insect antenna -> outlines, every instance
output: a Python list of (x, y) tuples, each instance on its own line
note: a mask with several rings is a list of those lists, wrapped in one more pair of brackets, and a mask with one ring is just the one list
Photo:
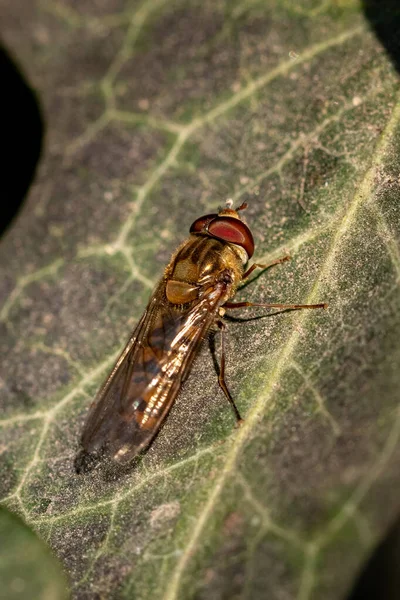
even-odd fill
[(236, 211), (237, 212), (242, 211), (248, 208), (248, 203), (244, 201), (239, 207), (235, 209)]

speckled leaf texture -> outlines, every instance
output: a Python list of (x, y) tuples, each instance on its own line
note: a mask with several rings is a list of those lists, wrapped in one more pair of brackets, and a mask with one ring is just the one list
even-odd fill
[[(331, 0), (234, 1), (16, 0), (3, 5), (3, 36), (39, 97), (47, 125), (45, 148), (36, 177), (22, 212), (1, 243), (2, 353), (0, 491), (5, 505), (23, 517), (53, 549), (68, 571), (74, 599), (197, 600), (339, 600), (346, 595), (364, 561), (398, 512), (400, 492), (400, 418), (399, 405), (400, 322), (399, 177), (400, 115), (399, 78), (390, 58), (357, 1)], [(101, 466), (84, 475), (76, 475), (73, 465), (87, 408), (141, 313), (173, 250), (187, 235), (192, 220), (223, 205), (227, 198), (250, 203), (245, 216), (255, 235), (257, 261), (266, 262), (290, 252), (292, 260), (265, 273), (240, 292), (237, 299), (263, 302), (329, 302), (329, 310), (294, 312), (250, 320), (267, 312), (244, 310), (239, 321), (229, 323), (227, 379), (246, 423), (237, 430), (231, 409), (219, 389), (213, 363), (206, 343), (161, 433), (148, 452), (127, 467)]]

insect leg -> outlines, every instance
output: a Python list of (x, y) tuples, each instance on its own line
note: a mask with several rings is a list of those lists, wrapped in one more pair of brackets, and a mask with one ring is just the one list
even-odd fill
[(242, 275), (242, 280), (246, 279), (254, 270), (258, 268), (263, 269), (267, 269), (275, 265), (280, 264), (287, 261), (291, 258), (288, 254), (271, 262), (272, 263), (264, 264), (255, 263)]
[(226, 302), (223, 306), (223, 308), (228, 309), (232, 309), (250, 307), (259, 307), (270, 308), (289, 309), (294, 310), (303, 309), (316, 309), (321, 308), (326, 309), (329, 305), (326, 303), (314, 304), (292, 304), (270, 303), (263, 303), (241, 302)]
[(218, 320), (217, 325), (221, 332), (221, 355), (220, 370), (219, 374), (218, 379), (219, 384), (226, 397), (230, 403), (234, 411), (238, 424), (241, 424), (243, 421), (225, 382), (225, 332), (226, 326), (222, 321)]

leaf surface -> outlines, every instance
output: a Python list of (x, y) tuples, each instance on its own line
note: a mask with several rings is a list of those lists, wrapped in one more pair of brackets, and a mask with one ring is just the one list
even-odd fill
[(29, 600), (33, 598), (40, 600), (66, 600), (69, 596), (67, 592), (67, 582), (61, 566), (52, 554), (49, 548), (35, 534), (32, 530), (17, 517), (4, 508), (0, 508), (0, 598), (6, 600)]
[[(398, 246), (400, 109), (397, 73), (355, 2), (276, 1), (218, 2), (74, 2), (21, 0), (8, 4), (3, 28), (7, 45), (14, 50), (41, 99), (47, 124), (46, 150), (23, 212), (1, 245), (2, 344), (1, 495), (5, 504), (22, 515), (52, 547), (69, 572), (75, 598), (195, 599), (248, 598), (337, 600), (345, 595), (364, 560), (398, 511), (400, 414), (398, 404), (400, 346), (399, 301), (400, 251)], [(246, 216), (255, 237), (257, 262), (267, 262), (289, 252), (293, 260), (260, 276), (238, 294), (238, 299), (262, 302), (329, 302), (328, 311), (305, 311), (229, 324), (227, 380), (246, 423), (239, 429), (220, 391), (206, 345), (159, 436), (148, 452), (126, 469), (105, 465), (84, 476), (74, 473), (73, 463), (88, 406), (146, 304), (149, 295), (176, 245), (184, 239), (193, 219), (213, 211), (228, 198), (250, 203)], [(245, 311), (242, 318), (266, 313)]]

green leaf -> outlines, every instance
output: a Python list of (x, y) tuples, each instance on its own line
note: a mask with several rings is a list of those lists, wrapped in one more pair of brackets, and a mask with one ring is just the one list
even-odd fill
[[(40, 97), (47, 122), (46, 150), (27, 204), (1, 246), (3, 349), (1, 492), (4, 503), (20, 513), (51, 546), (68, 571), (76, 598), (194, 599), (251, 598), (339, 599), (349, 590), (360, 567), (398, 511), (400, 414), (398, 404), (400, 319), (399, 180), (400, 109), (398, 75), (355, 1), (183, 2), (78, 2), (44, 1), (31, 13), (31, 2), (8, 3), (2, 30)], [(83, 476), (75, 473), (73, 463), (88, 406), (143, 309), (174, 248), (186, 237), (191, 222), (229, 199), (250, 202), (246, 217), (256, 238), (256, 260), (263, 263), (289, 252), (293, 260), (264, 274), (238, 294), (238, 300), (329, 303), (328, 311), (306, 311), (229, 324), (227, 380), (246, 423), (236, 430), (232, 412), (219, 390), (208, 350), (205, 346), (163, 429), (147, 453), (125, 469), (106, 464)], [(265, 313), (244, 311), (243, 318)]]
[(68, 597), (66, 579), (59, 563), (52, 555), (49, 549), (22, 520), (3, 508), (0, 508), (0, 598), (7, 600), (21, 600), (34, 598), (38, 600), (63, 600)]

